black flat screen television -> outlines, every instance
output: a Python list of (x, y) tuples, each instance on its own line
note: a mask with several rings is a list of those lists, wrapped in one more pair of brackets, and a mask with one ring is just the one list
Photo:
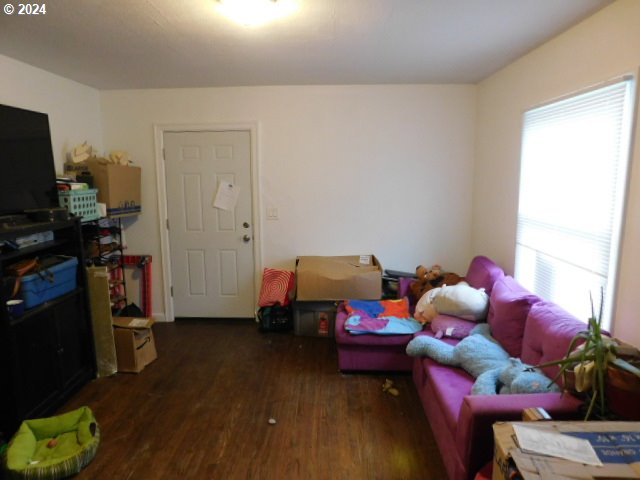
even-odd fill
[(48, 208), (58, 206), (55, 169), (48, 116), (47, 114), (4, 105), (0, 105), (0, 215), (20, 213), (28, 209)]

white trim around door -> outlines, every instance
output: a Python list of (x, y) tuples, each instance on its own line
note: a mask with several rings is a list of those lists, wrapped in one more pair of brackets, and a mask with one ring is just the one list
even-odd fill
[(261, 282), (262, 264), (262, 247), (261, 232), (262, 222), (259, 181), (258, 140), (259, 129), (257, 123), (219, 123), (213, 124), (154, 124), (155, 163), (156, 169), (156, 182), (158, 197), (158, 206), (159, 232), (161, 243), (162, 280), (164, 297), (163, 301), (166, 321), (175, 321), (173, 301), (171, 294), (171, 261), (169, 247), (169, 235), (167, 227), (168, 214), (167, 207), (166, 177), (164, 159), (164, 149), (163, 140), (165, 132), (173, 132), (224, 131), (249, 131), (251, 138), (251, 160), (250, 164), (251, 180), (253, 227), (254, 282), (255, 300), (256, 305)]

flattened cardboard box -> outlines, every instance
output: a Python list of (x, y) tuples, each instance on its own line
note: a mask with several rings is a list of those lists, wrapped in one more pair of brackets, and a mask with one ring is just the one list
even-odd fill
[(381, 298), (382, 288), (382, 266), (374, 255), (339, 256), (301, 256), (296, 259), (296, 276), (297, 286), (296, 299), (301, 301), (316, 300), (337, 300), (352, 299), (375, 300)]
[(606, 422), (594, 421), (588, 422), (576, 421), (552, 422), (524, 422), (523, 425), (550, 431), (569, 434), (588, 440), (594, 448), (603, 466), (591, 466), (559, 458), (523, 452), (517, 445), (513, 426), (514, 422), (503, 422), (494, 424), (494, 455), (492, 480), (509, 480), (509, 465), (515, 465), (524, 480), (545, 480), (549, 479), (564, 480), (631, 479), (640, 479), (640, 422)]
[(87, 274), (94, 339), (94, 343), (98, 377), (103, 377), (112, 375), (117, 372), (117, 357), (114, 338), (114, 332), (109, 295), (109, 275), (106, 266), (86, 267)]
[(121, 317), (113, 317), (112, 321), (113, 325), (117, 362), (119, 372), (132, 372), (137, 373), (143, 370), (145, 366), (155, 360), (157, 356), (155, 341), (152, 330), (152, 325), (156, 322), (151, 318)]

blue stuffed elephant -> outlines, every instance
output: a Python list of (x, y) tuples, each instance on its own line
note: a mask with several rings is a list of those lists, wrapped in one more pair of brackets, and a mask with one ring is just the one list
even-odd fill
[(489, 324), (483, 323), (474, 327), (469, 335), (453, 346), (432, 337), (424, 335), (416, 337), (409, 342), (406, 349), (407, 354), (411, 356), (428, 356), (443, 364), (462, 368), (476, 379), (472, 387), (471, 394), (476, 395), (490, 395), (512, 393), (527, 393), (559, 391), (559, 387), (539, 370), (522, 363), (519, 359), (511, 358), (490, 334)]

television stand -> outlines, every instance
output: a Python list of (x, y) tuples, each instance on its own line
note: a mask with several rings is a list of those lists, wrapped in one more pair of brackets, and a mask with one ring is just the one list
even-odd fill
[[(27, 246), (21, 249), (0, 253), (0, 390), (0, 444), (10, 438), (24, 419), (45, 417), (53, 414), (82, 386), (95, 377), (95, 357), (87, 288), (80, 218), (64, 221), (40, 223), (28, 223), (24, 228), (0, 229), (0, 241), (15, 240), (18, 235), (52, 232), (53, 240)], [(21, 261), (48, 256), (77, 257), (76, 288), (59, 296), (25, 309), (21, 316), (11, 316), (5, 307), (5, 303), (13, 296), (11, 292), (15, 279), (7, 273), (8, 267)], [(19, 298), (25, 299), (24, 292)]]
[(4, 215), (0, 216), (0, 228), (7, 228), (18, 227), (26, 225), (31, 223), (26, 214), (13, 214), (11, 215)]

